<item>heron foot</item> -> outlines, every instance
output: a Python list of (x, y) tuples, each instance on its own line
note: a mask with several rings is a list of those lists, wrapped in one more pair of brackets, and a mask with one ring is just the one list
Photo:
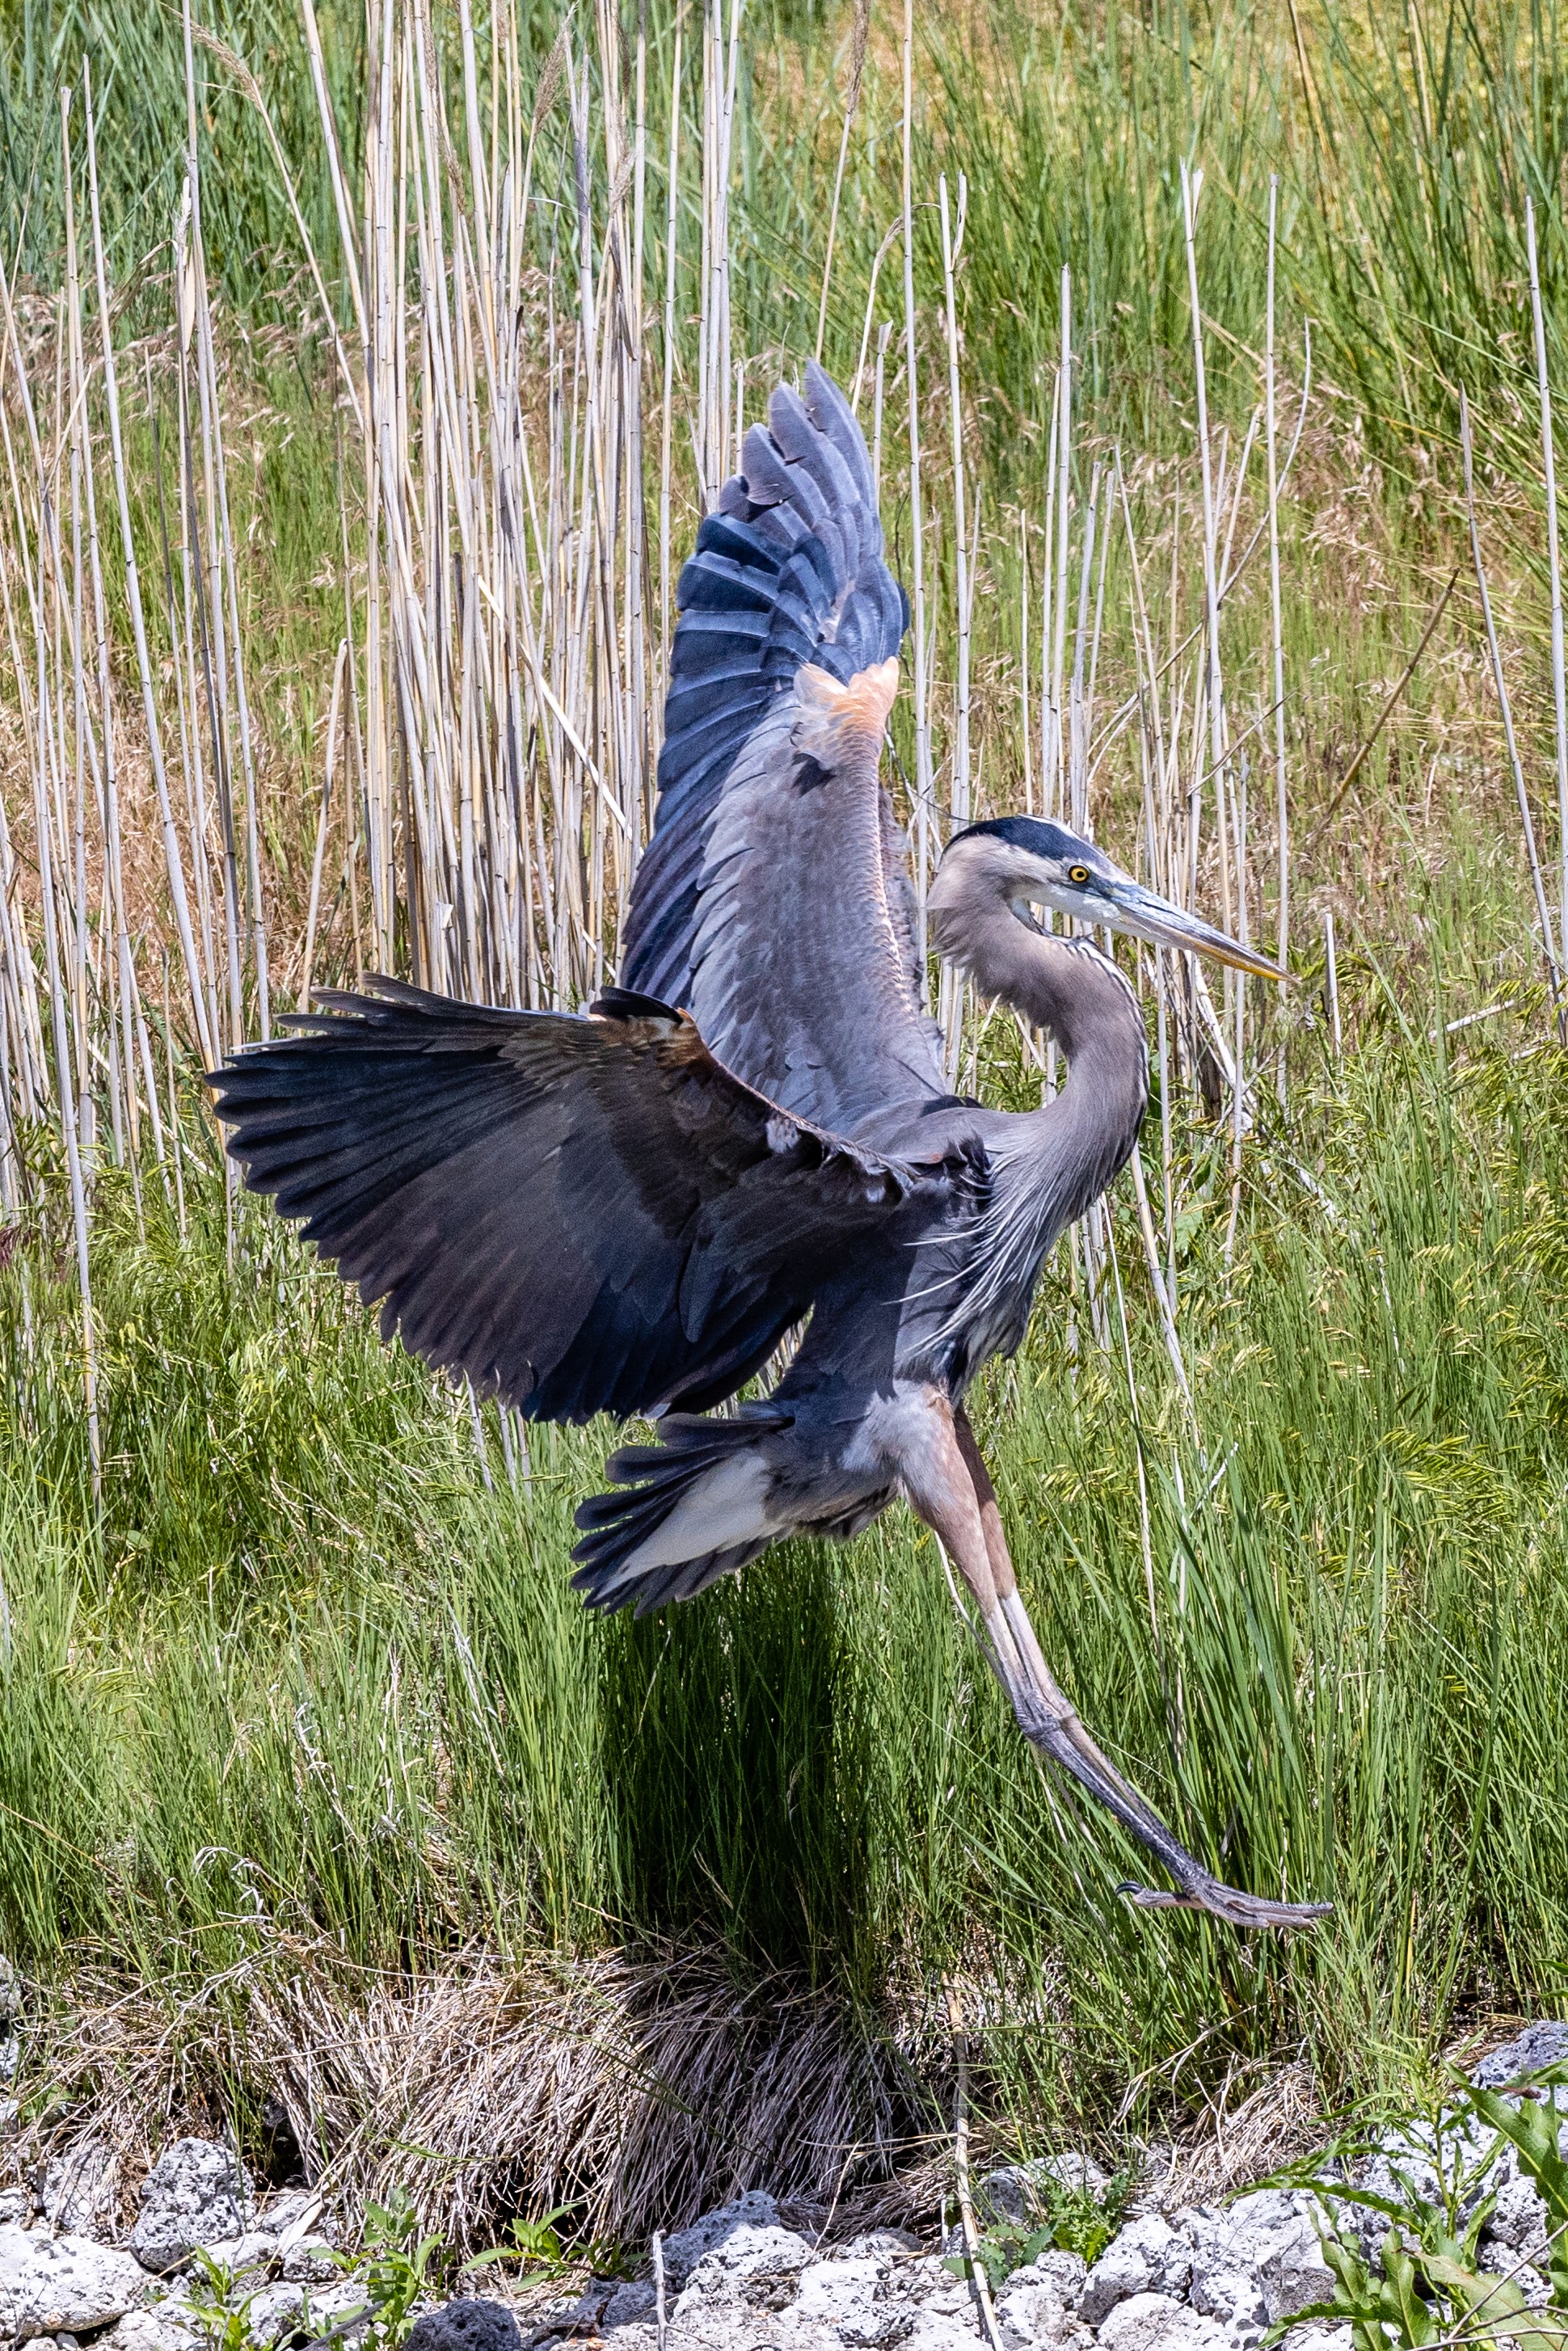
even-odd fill
[(1248, 1895), (1215, 1880), (1215, 1885), (1222, 1900), (1146, 1886), (1130, 1878), (1118, 1883), (1116, 1893), (1141, 1908), (1177, 1908), (1218, 1915), (1239, 1928), (1270, 1928), (1286, 1931), (1308, 1929), (1333, 1912), (1333, 1904), (1276, 1902)]
[(1116, 1891), (1143, 1908), (1181, 1908), (1207, 1913), (1240, 1929), (1303, 1930), (1331, 1912), (1331, 1904), (1294, 1904), (1254, 1896), (1226, 1885), (1194, 1857), (1137, 1789), (1131, 1784), (1097, 1746), (1048, 1667), (1019, 1594), (1015, 1591), (999, 1603), (989, 1625), (998, 1669), (1024, 1736), (1036, 1749), (1068, 1772), (1161, 1862), (1179, 1888), (1175, 1893), (1124, 1880)]

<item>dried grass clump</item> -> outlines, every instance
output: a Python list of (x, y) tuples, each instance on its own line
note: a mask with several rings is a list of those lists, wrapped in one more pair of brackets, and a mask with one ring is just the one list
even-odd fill
[(1255, 2183), (1322, 2144), (1328, 2128), (1312, 2065), (1302, 2057), (1262, 2069), (1253, 2063), (1231, 2066), (1183, 2147), (1177, 2149), (1162, 2197), (1171, 2204), (1211, 2204)]
[(610, 1952), (589, 1958), (470, 1951), (404, 1977), (357, 1968), (331, 1949), (283, 1939), (176, 2001), (83, 1972), (28, 2035), (28, 2087), (58, 2083), (66, 2093), (13, 2142), (8, 2161), (18, 2177), (59, 2159), (112, 2165), (122, 2219), (161, 2142), (183, 2131), (235, 2130), (243, 2146), (266, 2099), (287, 2116), (308, 2172), (349, 2224), (397, 2183), (411, 2191), (425, 2223), (464, 2249), (491, 2241), (512, 2213), (565, 2205), (584, 2235), (631, 2240), (681, 2224), (745, 2189), (764, 2186), (822, 2224), (906, 2215), (921, 2185), (899, 2173), (933, 2108), (910, 2060), (893, 2035), (838, 1996), (774, 1976), (740, 1983), (714, 1954)]

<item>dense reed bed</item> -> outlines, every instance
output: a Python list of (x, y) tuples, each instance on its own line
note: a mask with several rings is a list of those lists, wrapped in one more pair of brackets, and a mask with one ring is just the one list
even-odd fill
[[(1561, 386), (1563, 86), (1552, 21), (1418, 5), (1390, 28), (1326, 10), (1118, 18), (588, 11), (559, 20), (378, 0), (363, 19), (128, 11), (111, 36), (8, 5), (0, 722), (0, 1933), (43, 1981), (232, 1985), (311, 1950), (402, 1980), (486, 1954), (718, 1953), (737, 1980), (801, 1986), (854, 2025), (822, 2109), (885, 2171), (940, 2070), (928, 1994), (944, 1970), (967, 1988), (994, 2126), (1021, 2137), (1186, 2115), (1239, 2069), (1304, 2057), (1322, 2097), (1373, 2091), (1483, 2012), (1546, 1998), (1568, 1960), (1563, 1687), (1568, 1259), (1561, 955), (1568, 886), (1568, 756), (1550, 398)], [(679, 560), (770, 383), (819, 346), (857, 396), (914, 615), (892, 764), (922, 883), (955, 820), (1011, 806), (1061, 813), (1170, 893), (1278, 949), (1301, 984), (1281, 1002), (1138, 957), (1158, 1087), (1140, 1159), (1048, 1270), (1035, 1337), (978, 1399), (1041, 1630), (1091, 1721), (1232, 1876), (1337, 1902), (1317, 1937), (1260, 1949), (1115, 1899), (1129, 1854), (1029, 1765), (914, 1523), (895, 1513), (848, 1552), (797, 1549), (653, 1625), (589, 1625), (564, 1587), (571, 1503), (596, 1480), (606, 1435), (529, 1431), (381, 1347), (360, 1309), (225, 1177), (197, 1073), (323, 984), (381, 967), (493, 1001), (575, 1004), (614, 967), (617, 912), (645, 834)], [(933, 972), (955, 1078), (1006, 1100), (1055, 1081), (1048, 1050)], [(195, 2068), (208, 2089), (264, 2063), (237, 2025)], [(596, 2225), (643, 2210), (572, 2175)]]

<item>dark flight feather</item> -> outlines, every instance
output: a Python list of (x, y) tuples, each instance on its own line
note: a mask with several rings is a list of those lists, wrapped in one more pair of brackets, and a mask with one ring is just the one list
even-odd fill
[(789, 1117), (716, 1063), (692, 1022), (638, 991), (610, 990), (587, 1016), (506, 1011), (464, 1004), (378, 977), (370, 995), (329, 994), (285, 1037), (239, 1053), (211, 1079), (232, 1155), (371, 1302), (383, 1299), (382, 1327), (434, 1366), (459, 1371), (531, 1417), (580, 1421), (603, 1409), (622, 1415), (720, 1402), (752, 1375), (863, 1237), (885, 1226), (915, 1186), (945, 1180), (939, 1168), (893, 1164)]

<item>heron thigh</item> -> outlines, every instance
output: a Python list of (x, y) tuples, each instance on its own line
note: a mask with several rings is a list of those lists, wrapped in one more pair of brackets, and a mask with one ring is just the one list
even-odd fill
[[(895, 1411), (884, 1415), (882, 1433), (894, 1461), (900, 1484), (915, 1513), (936, 1534), (972, 1592), (988, 1626), (997, 1614), (1002, 1594), (986, 1525), (984, 1504), (960, 1439), (955, 1408), (946, 1395), (936, 1386), (900, 1389)], [(1004, 1542), (1000, 1552), (1009, 1590), (1014, 1583)]]
[(1016, 1592), (1017, 1583), (995, 1490), (964, 1405), (954, 1407), (955, 1435), (977, 1498), (995, 1584), (999, 1598), (1005, 1602)]

